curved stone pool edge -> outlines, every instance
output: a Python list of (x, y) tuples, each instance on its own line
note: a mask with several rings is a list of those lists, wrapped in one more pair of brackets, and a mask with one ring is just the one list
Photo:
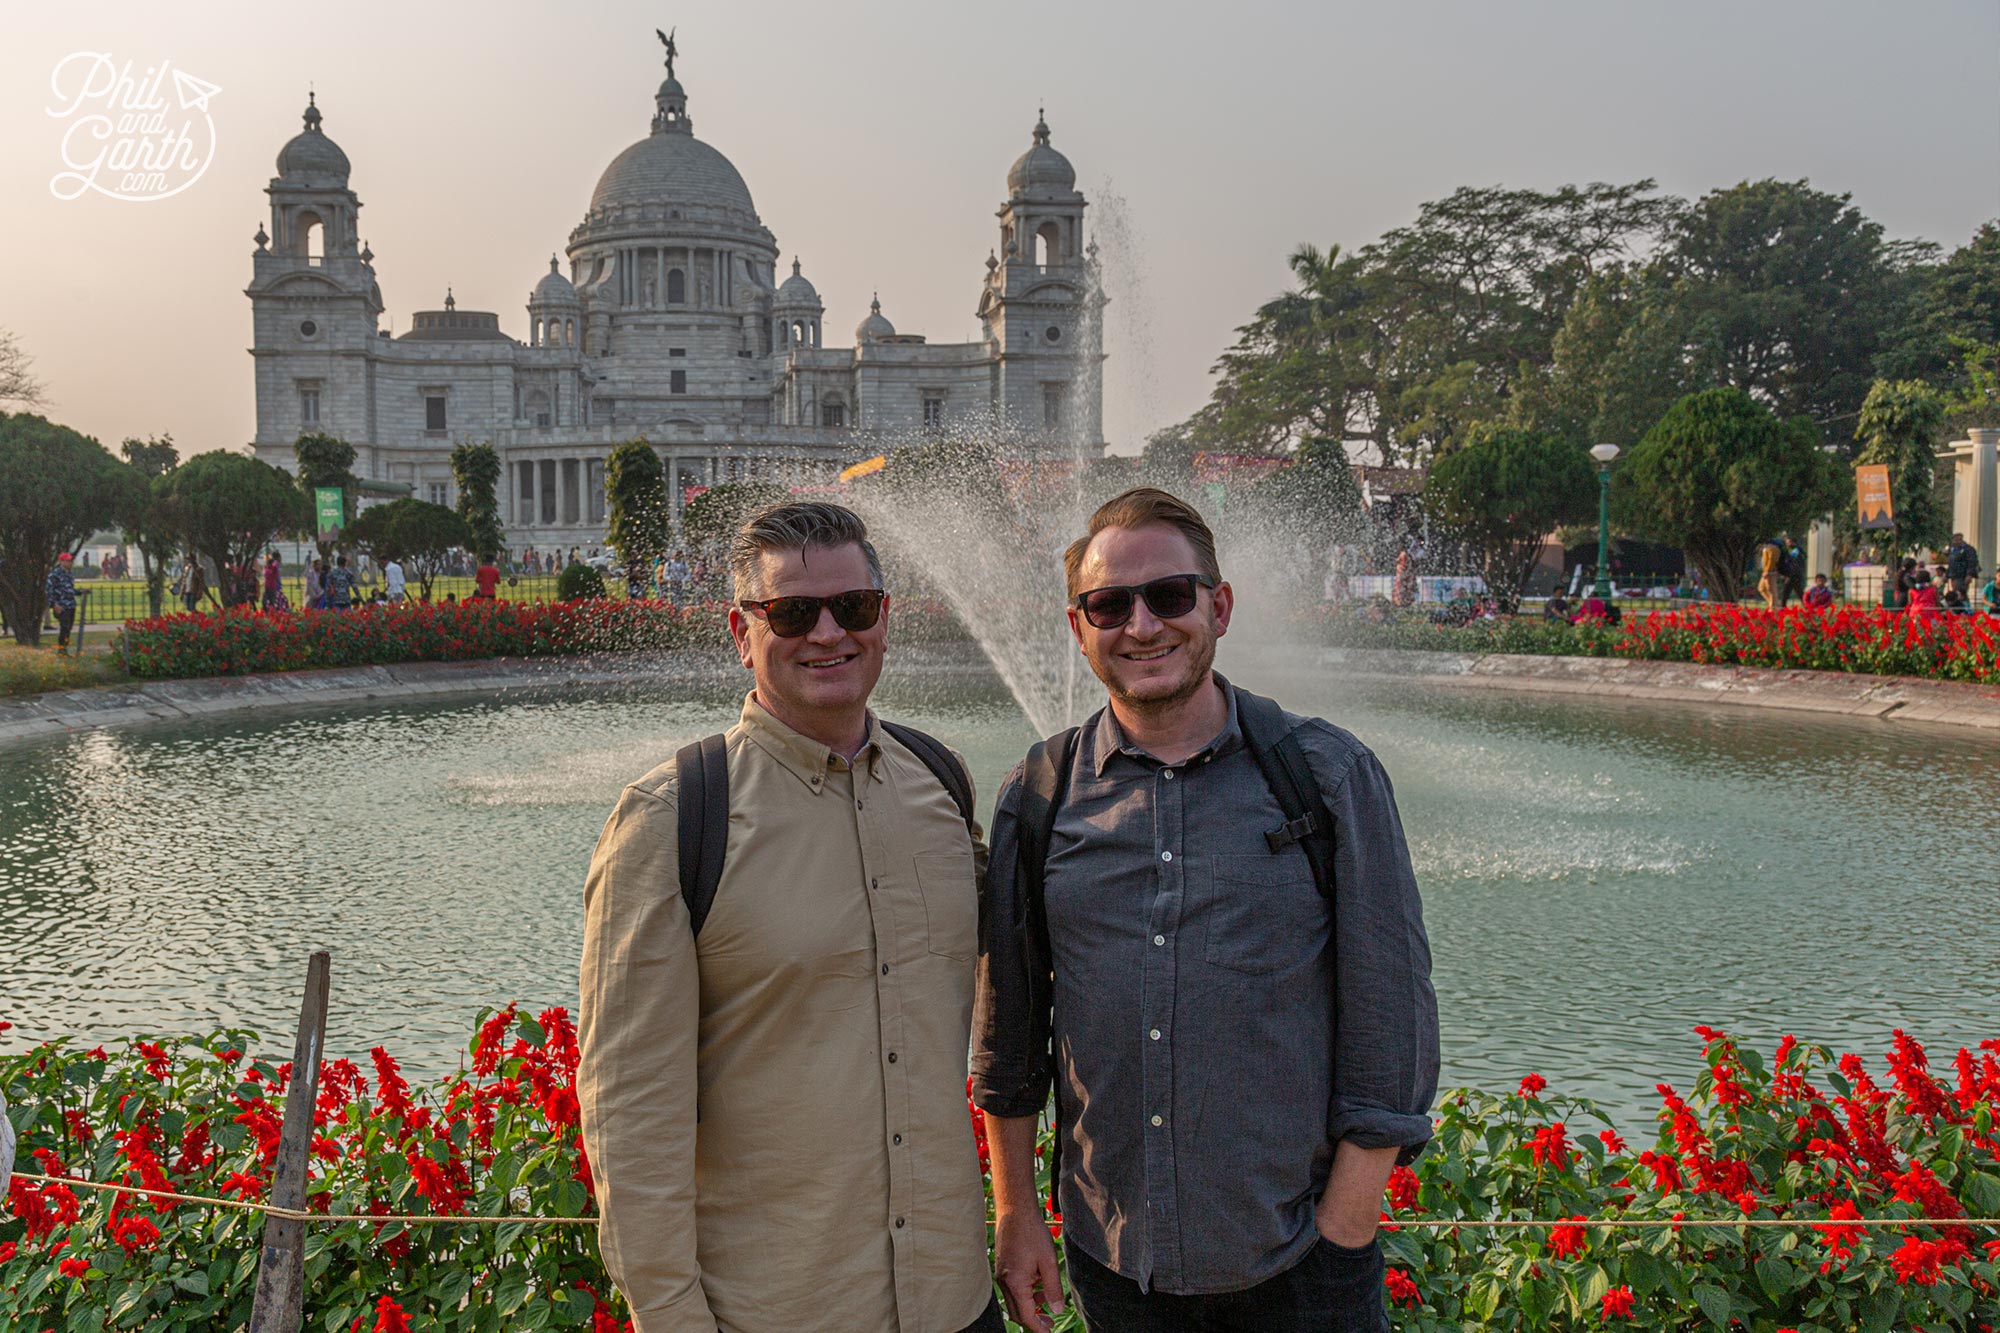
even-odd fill
[(1600, 658), (1322, 648), (1317, 661), (1356, 675), (1546, 693), (1797, 710), (1876, 721), (1925, 723), (2000, 732), (2000, 686), (1830, 672)]
[[(2000, 687), (1850, 674), (1592, 658), (1326, 648), (1310, 661), (1361, 676), (1549, 693), (1799, 710), (1875, 721), (1916, 722), (2000, 732)], [(654, 682), (679, 667), (713, 666), (719, 654), (688, 649), (680, 652), (606, 654), (587, 658), (497, 659), (452, 663), (426, 663), (173, 681), (0, 699), (0, 748), (98, 729), (259, 711), (555, 687)]]
[(431, 662), (164, 681), (0, 699), (0, 747), (97, 729), (269, 710), (562, 686), (635, 683), (656, 679), (680, 658), (695, 659), (700, 653), (623, 653), (571, 659), (485, 659), (468, 662)]

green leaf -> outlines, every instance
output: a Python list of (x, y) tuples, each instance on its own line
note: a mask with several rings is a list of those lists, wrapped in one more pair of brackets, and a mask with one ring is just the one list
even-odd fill
[(527, 1297), (527, 1277), (524, 1269), (514, 1268), (507, 1271), (500, 1279), (494, 1291), (493, 1306), (496, 1313), (504, 1317), (512, 1314), (523, 1305)]
[(183, 1291), (199, 1296), (209, 1295), (209, 1279), (205, 1272), (193, 1272), (177, 1276), (174, 1281), (176, 1287)]
[(546, 1031), (536, 1019), (524, 1013), (517, 1018), (517, 1027), (521, 1036), (533, 1046), (540, 1047), (546, 1044), (547, 1038)]
[(2000, 1216), (2000, 1179), (1981, 1171), (1971, 1171), (1966, 1174), (1963, 1185), (1965, 1195), (1974, 1205), (1979, 1216)]
[(1482, 1273), (1473, 1279), (1466, 1307), (1483, 1320), (1490, 1320), (1499, 1305), (1501, 1294), (1501, 1284), (1499, 1279), (1491, 1273)]
[(1728, 1292), (1711, 1284), (1702, 1283), (1695, 1286), (1693, 1290), (1694, 1298), (1704, 1313), (1718, 1329), (1727, 1329), (1731, 1318), (1732, 1302)]
[(1884, 1333), (1891, 1328), (1901, 1305), (1901, 1295), (1894, 1286), (1886, 1284), (1873, 1292), (1863, 1300), (1860, 1314), (1862, 1327), (1872, 1333)]
[(1758, 1257), (1755, 1267), (1758, 1280), (1774, 1302), (1782, 1302), (1797, 1280), (1798, 1269), (1769, 1253)]
[(1593, 1265), (1583, 1277), (1578, 1294), (1578, 1301), (1585, 1314), (1597, 1308), (1610, 1286), (1609, 1275), (1601, 1265)]

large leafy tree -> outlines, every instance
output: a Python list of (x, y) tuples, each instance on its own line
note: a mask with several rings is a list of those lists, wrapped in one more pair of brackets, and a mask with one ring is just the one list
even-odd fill
[(1572, 441), (1545, 432), (1508, 428), (1484, 428), (1460, 449), (1436, 461), (1426, 480), (1425, 498), (1431, 512), (1477, 553), (1486, 584), (1498, 595), (1518, 596), (1526, 587), (1546, 537), (1558, 527), (1588, 519), (1597, 499), (1591, 463), (1583, 449)]
[(1878, 543), (1888, 564), (1913, 550), (1942, 548), (1949, 533), (1950, 519), (1937, 493), (1937, 454), (1946, 408), (1938, 393), (1922, 381), (1879, 381), (1873, 385), (1860, 411), (1855, 437), (1859, 445), (1856, 462), (1888, 467), (1893, 528), (1863, 536)]
[(1903, 270), (1915, 251), (1885, 242), (1882, 227), (1850, 204), (1850, 197), (1812, 189), (1808, 183), (1766, 179), (1710, 192), (1683, 215), (1675, 227), (1666, 260), (1691, 346), (1712, 363), (1714, 380), (1752, 393), (1782, 418), (1807, 417), (1821, 430), (1823, 440), (1845, 446), (1854, 419), (1874, 377), (1875, 358), (1907, 307), (1908, 285)]
[(791, 494), (785, 487), (764, 482), (734, 482), (713, 487), (705, 491), (686, 506), (682, 516), (682, 530), (689, 544), (697, 548), (715, 550), (725, 547), (745, 519), (761, 510), (789, 499)]
[(1612, 476), (1612, 494), (1620, 526), (1635, 535), (1679, 547), (1722, 597), (1736, 599), (1757, 544), (1779, 533), (1799, 531), (1834, 506), (1847, 479), (1846, 469), (1820, 446), (1818, 427), (1806, 419), (1785, 420), (1738, 388), (1717, 388), (1684, 397), (1632, 448)]
[[(343, 501), (343, 524), (351, 523), (356, 516), (360, 482), (353, 469), (357, 454), (353, 447), (341, 438), (318, 433), (300, 435), (294, 445), (297, 486), (310, 500), (318, 488), (335, 486), (341, 490)], [(334, 548), (345, 543), (342, 539), (319, 540), (319, 534), (315, 532), (315, 541), (321, 557), (330, 567)]]
[(504, 545), (504, 535), (499, 516), (498, 487), (503, 471), (497, 452), (490, 443), (459, 443), (451, 450), (450, 461), (458, 492), (457, 512), (467, 526), (469, 544), (475, 556), (485, 558), (498, 556)]
[(36, 647), (45, 610), (45, 581), (61, 553), (74, 553), (91, 533), (114, 522), (128, 471), (98, 441), (33, 413), (0, 413), (0, 592), (16, 642)]
[(120, 444), (129, 472), (121, 491), (118, 519), (126, 541), (140, 550), (151, 616), (162, 615), (168, 571), (180, 542), (153, 482), (179, 466), (179, 454), (169, 434), (144, 440), (129, 437)]
[(188, 549), (214, 566), (227, 606), (254, 599), (257, 580), (233, 577), (231, 572), (253, 569), (260, 554), (276, 539), (310, 530), (313, 522), (313, 505), (288, 473), (248, 456), (221, 449), (200, 454), (154, 481), (166, 516)]
[(1511, 425), (1550, 432), (1573, 441), (1611, 441), (1627, 447), (1641, 437), (1680, 397), (1714, 382), (1711, 368), (1689, 344), (1687, 324), (1663, 265), (1617, 267), (1596, 275), (1576, 296), (1553, 340), (1550, 366), (1525, 380), (1509, 404), (1505, 420)]
[(1542, 191), (1468, 187), (1422, 207), (1416, 220), (1353, 254), (1303, 245), (1289, 259), (1296, 285), (1260, 308), (1217, 364), (1215, 393), (1198, 418), (1210, 448), (1253, 452), (1279, 452), (1306, 438), (1368, 439), (1386, 461), (1418, 462), (1460, 446), (1474, 426), (1503, 412), (1516, 391), (1553, 361), (1553, 341), (1578, 293), (1592, 279), (1652, 252), (1683, 205), (1644, 180), (1620, 185), (1599, 183)]
[(421, 601), (430, 602), (434, 583), (456, 549), (469, 545), (473, 534), (467, 521), (454, 509), (413, 498), (404, 498), (372, 506), (357, 516), (346, 535), (349, 542), (367, 550), (378, 564), (395, 559), (418, 584)]
[(1968, 346), (2000, 344), (2000, 222), (1990, 221), (1980, 227), (1969, 242), (1938, 263), (1913, 270), (1915, 286), (1906, 323), (1878, 359), (1878, 372), (1885, 378), (1922, 378), (1955, 396), (1966, 391), (1965, 351)]
[(617, 552), (627, 571), (650, 570), (667, 543), (672, 515), (662, 463), (656, 450), (643, 437), (619, 443), (610, 453), (606, 462), (607, 542)]

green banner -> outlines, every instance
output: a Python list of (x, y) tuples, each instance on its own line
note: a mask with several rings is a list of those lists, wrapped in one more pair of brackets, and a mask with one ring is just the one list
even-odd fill
[(343, 527), (344, 510), (342, 489), (337, 487), (320, 487), (315, 489), (318, 534), (321, 540), (328, 540)]

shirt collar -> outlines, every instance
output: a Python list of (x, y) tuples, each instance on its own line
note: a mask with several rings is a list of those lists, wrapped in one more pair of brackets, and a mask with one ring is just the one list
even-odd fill
[[(1108, 703), (1097, 715), (1092, 756), (1093, 772), (1100, 777), (1113, 755), (1122, 754), (1146, 764), (1159, 766), (1160, 761), (1135, 743), (1126, 739)], [(1212, 676), (1225, 696), (1227, 711), (1223, 727), (1203, 748), (1175, 767), (1184, 767), (1228, 754), (1243, 745), (1235, 689), (1219, 671)]]
[[(823, 788), (826, 773), (849, 768), (847, 758), (824, 744), (800, 734), (783, 723), (757, 701), (754, 690), (746, 694), (739, 720), (748, 736), (782, 766), (815, 792)], [(880, 780), (879, 762), (883, 751), (881, 726), (875, 714), (870, 709), (867, 713), (867, 739), (855, 762), (857, 768), (865, 765), (870, 776)]]

